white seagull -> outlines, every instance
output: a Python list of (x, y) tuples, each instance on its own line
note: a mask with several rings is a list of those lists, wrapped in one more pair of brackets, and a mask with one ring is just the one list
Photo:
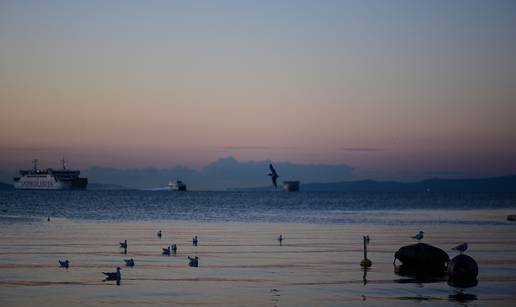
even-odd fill
[(456, 246), (457, 247), (452, 248), (452, 250), (455, 250), (460, 252), (460, 254), (461, 254), (467, 250), (468, 249), (468, 245), (467, 242), (465, 242), (461, 244)]
[(418, 231), (420, 232), (411, 238), (415, 239), (419, 241), (422, 240), (424, 236), (424, 232), (422, 231)]

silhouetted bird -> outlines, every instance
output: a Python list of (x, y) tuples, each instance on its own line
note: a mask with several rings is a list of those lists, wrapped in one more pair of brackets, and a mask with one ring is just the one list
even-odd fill
[(176, 253), (177, 251), (177, 244), (172, 244), (170, 247), (172, 253)]
[(68, 260), (64, 260), (64, 261), (59, 260), (60, 267), (67, 268), (69, 268), (69, 262)]
[(162, 236), (162, 232), (160, 229), (157, 233), (157, 235), (161, 240)]
[(121, 279), (121, 271), (120, 273), (121, 268), (119, 267), (117, 267), (116, 272), (101, 272), (106, 276), (105, 280), (113, 280), (120, 281)]
[(194, 237), (192, 240), (193, 246), (197, 246), (198, 244), (198, 238), (199, 237), (195, 236)]
[(467, 250), (468, 249), (468, 245), (467, 242), (465, 242), (451, 249), (454, 250), (461, 252), (459, 253), (461, 254)]
[(282, 245), (283, 237), (281, 233), (280, 236), (276, 239), (279, 241), (280, 245)]
[(195, 258), (188, 256), (189, 262), (189, 266), (194, 267), (198, 267), (198, 258), (197, 256), (193, 257)]
[(422, 231), (418, 231), (420, 232), (411, 238), (418, 240), (419, 242), (422, 238), (423, 240), (424, 234), (424, 232)]
[(277, 173), (272, 165), (271, 163), (269, 167), (271, 172), (267, 175), (270, 176), (271, 176), (272, 181), (274, 186), (275, 186), (276, 189), (277, 187), (277, 178), (279, 177)]
[(127, 249), (128, 243), (127, 245), (127, 240), (123, 241), (125, 242), (119, 242), (120, 246), (120, 248), (122, 248)]
[(170, 246), (166, 248), (162, 248), (163, 252), (162, 251), (163, 255), (170, 255), (171, 253), (171, 248)]
[(129, 259), (124, 259), (124, 261), (126, 264), (126, 266), (133, 267), (135, 264), (133, 258)]

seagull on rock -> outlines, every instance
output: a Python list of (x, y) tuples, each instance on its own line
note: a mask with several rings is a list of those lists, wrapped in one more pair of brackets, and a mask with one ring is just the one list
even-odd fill
[(456, 246), (457, 247), (452, 248), (452, 250), (455, 250), (460, 252), (460, 254), (461, 254), (467, 250), (468, 249), (468, 245), (467, 242), (465, 242), (461, 244)]
[(412, 237), (412, 238), (417, 240), (418, 242), (423, 239), (424, 235), (424, 232), (423, 231), (419, 231), (419, 233)]

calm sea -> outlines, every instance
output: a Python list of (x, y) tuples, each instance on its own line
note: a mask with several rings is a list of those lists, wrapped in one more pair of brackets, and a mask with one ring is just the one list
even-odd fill
[[(220, 306), (412, 306), (416, 303), (423, 306), (516, 306), (516, 222), (506, 221), (507, 214), (516, 214), (516, 195), (486, 194), (383, 193), (189, 192), (149, 191), (0, 191), (0, 306), (117, 306), (215, 305)], [(420, 229), (425, 231), (423, 242), (442, 248), (452, 257), (458, 254), (450, 249), (459, 243), (469, 242), (468, 253), (479, 265), (478, 285), (468, 288), (455, 288), (444, 279), (423, 279), (412, 276), (399, 275), (392, 263), (394, 252), (401, 246), (414, 243), (412, 238)], [(371, 238), (368, 257), (374, 265), (366, 272), (358, 265), (363, 257), (362, 236), (368, 234)], [(120, 285), (104, 280), (101, 272), (114, 270), (118, 266), (122, 266), (122, 281)], [(162, 248), (174, 243), (178, 245), (178, 253), (171, 256), (161, 255)], [(199, 268), (188, 267), (187, 256), (199, 256)], [(69, 269), (58, 268), (58, 259), (68, 259), (71, 264)], [(125, 267), (123, 259), (134, 258), (135, 267)], [(119, 246), (118, 242), (128, 240), (127, 255)], [(191, 238), (199, 236), (199, 246), (193, 246)], [(285, 238), (281, 247), (276, 239), (280, 233)], [(157, 230), (162, 230), (163, 238), (156, 237)]]

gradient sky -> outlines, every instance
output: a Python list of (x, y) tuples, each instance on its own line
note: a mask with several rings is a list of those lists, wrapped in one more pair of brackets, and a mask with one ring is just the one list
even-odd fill
[(37, 156), (47, 166), (55, 166), (64, 154), (74, 166), (83, 168), (95, 165), (119, 167), (171, 167), (179, 164), (201, 167), (218, 158), (230, 155), (242, 160), (265, 160), (351, 165), (358, 177), (407, 179), (432, 176), (486, 176), (516, 173), (516, 1), (105, 1), (2, 1), (0, 5), (0, 169), (30, 168), (30, 161)]

